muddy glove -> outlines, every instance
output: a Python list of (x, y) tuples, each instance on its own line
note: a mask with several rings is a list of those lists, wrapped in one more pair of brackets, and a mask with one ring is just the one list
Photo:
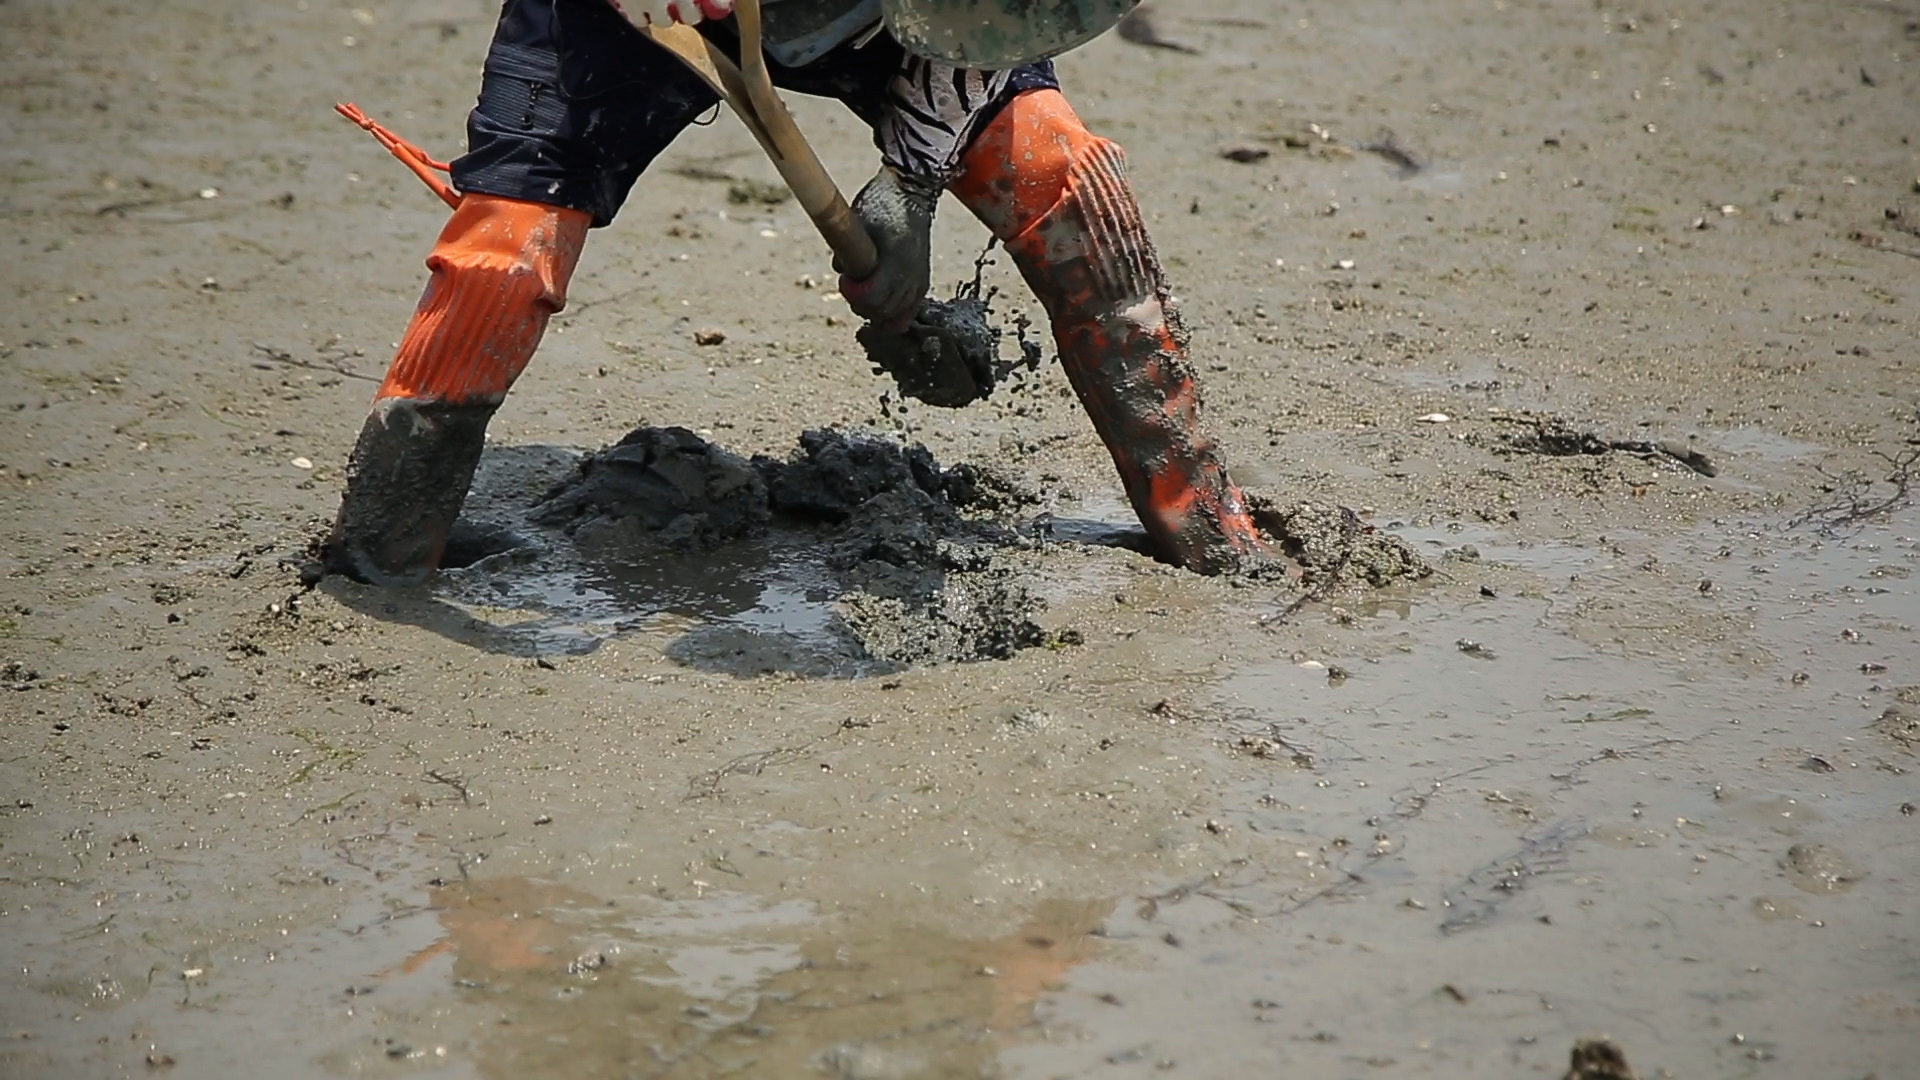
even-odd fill
[(637, 26), (666, 26), (674, 24), (694, 25), (706, 20), (718, 20), (730, 16), (733, 11), (733, 0), (609, 0), (610, 4), (630, 22)]
[(939, 189), (936, 185), (884, 166), (856, 197), (850, 208), (874, 241), (879, 261), (873, 272), (858, 281), (843, 274), (839, 290), (855, 313), (875, 324), (896, 325), (910, 321), (930, 288), (930, 230)]

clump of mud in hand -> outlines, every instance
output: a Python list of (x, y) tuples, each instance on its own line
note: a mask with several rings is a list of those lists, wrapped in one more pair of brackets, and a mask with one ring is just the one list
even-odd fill
[(982, 476), (968, 465), (942, 468), (926, 448), (828, 430), (807, 431), (790, 459), (743, 459), (681, 428), (644, 428), (581, 460), (574, 474), (546, 494), (532, 520), (561, 529), (598, 557), (636, 556), (651, 547), (694, 552), (769, 532), (803, 532), (811, 544), (823, 546), (840, 588), (843, 619), (874, 658), (899, 664), (998, 659), (1049, 639), (1033, 619), (1045, 604), (1022, 586), (1004, 556), (1017, 538), (999, 525), (962, 515), (961, 509), (980, 500)]
[(891, 374), (904, 395), (938, 407), (959, 408), (990, 395), (997, 381), (994, 365), (999, 333), (990, 323), (988, 306), (979, 300), (962, 298), (949, 301), (923, 300), (911, 323), (896, 329), (868, 323), (855, 335), (879, 373)]
[(942, 408), (960, 408), (991, 395), (998, 383), (1019, 368), (1037, 369), (1043, 356), (1041, 346), (1027, 336), (1028, 324), (1023, 316), (1013, 321), (1013, 332), (1021, 357), (1011, 362), (1000, 360), (999, 344), (1007, 332), (995, 323), (991, 302), (995, 293), (982, 284), (992, 246), (976, 259), (973, 280), (960, 283), (951, 299), (923, 298), (911, 321), (897, 328), (868, 323), (855, 335), (874, 365), (874, 373), (892, 375), (902, 395)]

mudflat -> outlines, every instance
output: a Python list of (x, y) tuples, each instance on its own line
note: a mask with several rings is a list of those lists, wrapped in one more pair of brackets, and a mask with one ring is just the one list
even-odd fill
[[(485, 2), (0, 6), (0, 216), (0, 861), (0, 1074), (21, 1075), (618, 1077), (1561, 1076), (1579, 1039), (1608, 1034), (1643, 1076), (1906, 1077), (1920, 1071), (1920, 508), (1920, 7), (1897, 2), (1684, 2), (1655, 10), (1568, 2), (1161, 3), (1151, 34), (1111, 35), (1061, 60), (1066, 90), (1092, 128), (1121, 142), (1187, 319), (1212, 423), (1238, 479), (1300, 525), (1307, 579), (1196, 578), (1143, 557), (1111, 466), (1056, 365), (1042, 362), (961, 411), (904, 402), (866, 362), (821, 242), (731, 117), (688, 132), (589, 244), (567, 308), (492, 426), (456, 568), (411, 591), (312, 580), (302, 554), (332, 519), (347, 451), (418, 295), (445, 209), (330, 106), (349, 99), (442, 157), (455, 154), (496, 11)], [(795, 115), (848, 189), (873, 168), (865, 129), (835, 104), (795, 100)], [(636, 498), (682, 499), (673, 513), (611, 513), (581, 486), (630, 431)], [(934, 234), (939, 289), (970, 281), (987, 234), (949, 199)], [(1003, 258), (984, 269), (997, 318), (1045, 323)], [(1344, 559), (1360, 539), (1398, 540), (1435, 572), (1386, 556)]]

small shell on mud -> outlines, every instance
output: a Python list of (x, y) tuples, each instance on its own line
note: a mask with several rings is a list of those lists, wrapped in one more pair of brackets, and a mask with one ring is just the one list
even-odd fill
[(302, 456), (291, 458), (289, 464), (298, 469), (306, 470), (310, 470), (314, 468), (314, 464), (309, 458)]
[(1441, 424), (1448, 423), (1452, 418), (1447, 414), (1440, 412), (1435, 412), (1416, 417), (1416, 422), (1432, 424)]

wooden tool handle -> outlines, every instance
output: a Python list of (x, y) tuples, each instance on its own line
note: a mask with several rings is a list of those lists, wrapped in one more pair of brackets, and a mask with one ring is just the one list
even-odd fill
[(759, 0), (736, 0), (736, 18), (740, 29), (742, 64), (736, 65), (693, 28), (679, 25), (645, 28), (648, 36), (671, 52), (723, 96), (762, 147), (834, 253), (839, 269), (855, 279), (867, 277), (878, 264), (878, 251), (772, 86), (761, 49)]
[(878, 254), (872, 239), (857, 219), (775, 90), (763, 59), (759, 0), (736, 0), (735, 13), (740, 30), (742, 64), (747, 94), (761, 125), (775, 146), (774, 163), (835, 254), (841, 270), (857, 280), (871, 274), (878, 264)]

